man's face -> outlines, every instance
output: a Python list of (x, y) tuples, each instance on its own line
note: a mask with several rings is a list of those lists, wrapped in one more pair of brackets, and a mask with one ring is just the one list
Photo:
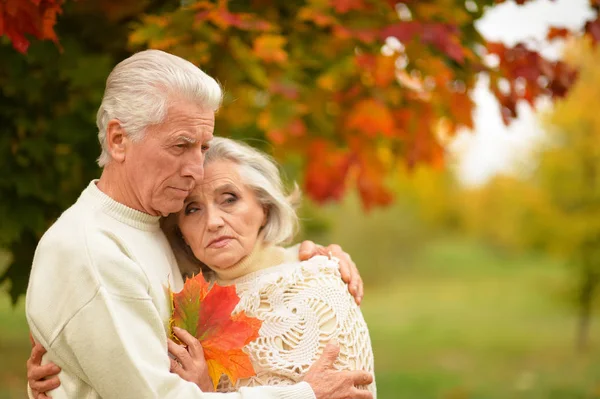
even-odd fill
[(170, 104), (164, 122), (147, 128), (142, 141), (130, 143), (126, 151), (124, 164), (127, 181), (144, 211), (152, 215), (167, 215), (181, 210), (185, 199), (194, 187), (203, 177), (204, 154), (213, 135), (214, 125), (214, 112), (187, 101), (175, 101)]

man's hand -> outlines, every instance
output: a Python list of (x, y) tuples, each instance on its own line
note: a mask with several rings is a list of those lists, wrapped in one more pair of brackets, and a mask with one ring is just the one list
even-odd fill
[(356, 302), (359, 306), (362, 301), (364, 295), (363, 282), (356, 266), (349, 254), (343, 251), (339, 245), (333, 244), (326, 247), (318, 245), (311, 241), (303, 241), (299, 250), (299, 257), (301, 261), (307, 260), (314, 256), (319, 255), (329, 256), (331, 254), (340, 260), (339, 264), (342, 280), (348, 284), (350, 293), (354, 296)]
[(35, 399), (50, 399), (50, 397), (45, 393), (56, 388), (60, 385), (58, 374), (61, 370), (58, 366), (53, 363), (49, 363), (43, 366), (41, 364), (42, 356), (46, 353), (46, 349), (39, 343), (35, 343), (31, 335), (30, 336), (30, 340), (32, 345), (32, 349), (30, 357), (27, 361), (27, 376), (29, 386)]
[(308, 383), (311, 387), (317, 399), (373, 399), (372, 393), (366, 390), (357, 389), (357, 386), (367, 385), (373, 382), (373, 377), (370, 373), (363, 371), (337, 371), (332, 367), (339, 354), (339, 348), (336, 344), (329, 343), (325, 348), (322, 355), (309, 370), (303, 381)]
[(176, 358), (171, 360), (171, 364), (170, 371), (177, 374), (182, 378), (187, 381), (195, 383), (200, 388), (202, 392), (214, 392), (214, 387), (208, 372), (208, 367), (204, 356), (203, 349), (199, 341), (186, 331), (175, 326), (173, 329), (176, 336), (185, 346), (181, 346), (170, 340), (168, 342), (168, 352)]

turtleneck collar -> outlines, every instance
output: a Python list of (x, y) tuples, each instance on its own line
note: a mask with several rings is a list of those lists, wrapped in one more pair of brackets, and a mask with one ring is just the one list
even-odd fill
[(83, 192), (80, 198), (86, 201), (90, 201), (95, 203), (97, 208), (102, 210), (106, 214), (119, 221), (138, 229), (150, 231), (160, 229), (159, 220), (161, 216), (153, 216), (131, 208), (123, 204), (116, 201), (100, 190), (97, 186), (98, 180), (93, 180)]
[(265, 244), (261, 241), (256, 243), (251, 253), (245, 257), (239, 262), (232, 266), (226, 269), (214, 269), (217, 279), (217, 283), (221, 285), (228, 285), (234, 283), (234, 280), (254, 272), (278, 265), (284, 262), (285, 258), (285, 249), (281, 247)]

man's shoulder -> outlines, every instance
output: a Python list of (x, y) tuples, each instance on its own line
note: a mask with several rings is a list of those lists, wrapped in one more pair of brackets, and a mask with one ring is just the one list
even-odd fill
[(85, 206), (78, 201), (62, 213), (61, 215), (42, 236), (38, 244), (36, 252), (45, 251), (64, 251), (70, 254), (75, 254), (81, 251), (97, 255), (103, 253), (110, 252), (111, 247), (116, 249), (120, 247), (118, 236), (106, 221), (106, 218), (96, 209)]

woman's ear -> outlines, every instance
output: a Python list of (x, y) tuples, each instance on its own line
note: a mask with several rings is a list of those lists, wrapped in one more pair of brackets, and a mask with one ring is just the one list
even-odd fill
[(269, 207), (267, 206), (263, 206), (263, 219), (261, 224), (261, 228), (263, 228), (266, 224), (268, 219), (269, 211)]
[(126, 145), (128, 138), (125, 131), (121, 125), (120, 121), (113, 119), (108, 122), (106, 135), (106, 140), (108, 148), (111, 158), (117, 162), (123, 162), (125, 159), (125, 152)]

